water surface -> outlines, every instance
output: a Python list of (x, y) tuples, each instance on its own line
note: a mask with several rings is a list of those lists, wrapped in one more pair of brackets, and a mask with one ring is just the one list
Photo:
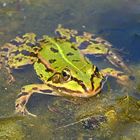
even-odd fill
[[(96, 140), (136, 140), (140, 139), (140, 82), (139, 78), (140, 74), (140, 46), (139, 48), (140, 40), (140, 0), (85, 0), (80, 0), (75, 2), (75, 0), (16, 0), (0, 0), (0, 44), (1, 46), (18, 35), (28, 32), (34, 32), (40, 37), (45, 34), (54, 36), (54, 31), (58, 24), (62, 24), (64, 27), (76, 29), (82, 31), (87, 31), (98, 35), (112, 43), (114, 48), (123, 58), (125, 62), (133, 71), (132, 75), (136, 77), (127, 91), (126, 88), (116, 84), (116, 81), (110, 78), (101, 94), (86, 100), (78, 101), (76, 105), (73, 101), (63, 98), (40, 95), (33, 96), (28, 105), (30, 111), (38, 115), (38, 118), (26, 117), (19, 117), (14, 114), (14, 101), (22, 86), (27, 84), (41, 82), (31, 68), (25, 68), (24, 70), (14, 71), (14, 75), (16, 79), (16, 82), (10, 85), (7, 84), (7, 73), (3, 68), (0, 73), (0, 139), (6, 139), (10, 140), (15, 139), (19, 140), (23, 139), (28, 140), (40, 140), (38, 139), (47, 140), (87, 140), (91, 139)], [(97, 118), (101, 116), (107, 117), (108, 122), (101, 121), (94, 129), (85, 128), (82, 122), (83, 119), (93, 117)], [(100, 62), (99, 60), (94, 61), (94, 57), (90, 56), (88, 57), (101, 68), (109, 66), (104, 61)]]

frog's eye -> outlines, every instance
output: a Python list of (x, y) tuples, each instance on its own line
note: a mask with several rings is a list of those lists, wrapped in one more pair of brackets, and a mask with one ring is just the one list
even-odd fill
[(69, 81), (71, 78), (70, 70), (69, 69), (66, 69), (62, 70), (61, 74), (64, 81)]

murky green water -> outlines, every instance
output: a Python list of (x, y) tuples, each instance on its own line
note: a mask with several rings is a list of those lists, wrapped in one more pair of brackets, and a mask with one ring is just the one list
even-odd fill
[[(14, 114), (14, 102), (21, 87), (30, 83), (40, 82), (35, 75), (34, 71), (27, 69), (13, 72), (17, 82), (10, 85), (7, 84), (7, 74), (3, 68), (0, 73), (0, 140), (32, 140), (81, 140), (140, 140), (140, 83), (140, 50), (139, 46), (140, 42), (140, 0), (81, 0), (77, 1), (73, 0), (13, 0), (0, 0), (0, 43), (1, 45), (18, 35), (28, 32), (33, 32), (40, 36), (45, 34), (54, 35), (54, 30), (58, 24), (62, 24), (64, 27), (68, 27), (80, 30), (81, 31), (88, 31), (96, 34), (106, 39), (111, 42), (131, 68), (135, 77), (135, 79), (129, 89), (116, 84), (114, 80), (110, 78), (106, 84), (104, 89), (99, 96), (84, 100), (78, 100), (76, 105), (73, 100), (68, 100), (64, 98), (55, 97), (40, 95), (36, 95), (32, 97), (28, 105), (30, 111), (38, 115), (38, 118), (26, 117), (20, 117)], [(92, 129), (88, 128), (83, 122), (83, 120), (88, 122), (88, 118), (92, 118), (96, 125)], [(98, 67), (105, 67), (105, 64), (100, 63)], [(97, 121), (100, 117), (100, 122)]]

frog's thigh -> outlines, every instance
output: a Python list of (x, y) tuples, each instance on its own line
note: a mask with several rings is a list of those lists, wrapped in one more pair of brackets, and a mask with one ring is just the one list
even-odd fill
[(27, 85), (23, 87), (22, 88), (20, 93), (19, 93), (15, 103), (16, 111), (17, 112), (19, 112), (23, 114), (29, 114), (29, 113), (26, 109), (26, 105), (28, 101), (32, 94), (37, 93), (45, 94), (49, 95), (53, 95), (60, 96), (59, 94), (53, 91), (52, 90), (52, 89), (45, 84), (30, 84), (32, 85)]
[(94, 43), (90, 45), (86, 48), (80, 51), (84, 54), (90, 54), (102, 56), (105, 56), (106, 58), (109, 62), (117, 67), (120, 67), (124, 69), (128, 72), (130, 72), (129, 68), (127, 66), (122, 60), (122, 58), (115, 53), (110, 49), (111, 46), (104, 44), (98, 43), (100, 44), (94, 44)]
[(103, 73), (103, 75), (108, 76), (110, 76), (116, 78), (118, 82), (124, 85), (126, 85), (129, 80), (129, 76), (125, 74), (121, 71), (116, 70), (112, 68), (107, 68), (102, 70), (101, 69), (101, 73)]
[(18, 69), (29, 64), (32, 64), (38, 60), (38, 58), (29, 56), (25, 56), (22, 54), (18, 54), (20, 55), (16, 55), (15, 57), (9, 57), (8, 62), (7, 62), (9, 67), (14, 69)]

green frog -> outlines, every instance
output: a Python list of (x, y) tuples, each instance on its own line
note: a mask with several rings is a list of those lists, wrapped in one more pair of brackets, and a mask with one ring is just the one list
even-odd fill
[(60, 24), (55, 31), (56, 37), (51, 37), (47, 35), (43, 36), (41, 39), (37, 39), (35, 33), (27, 33), (21, 36), (17, 36), (16, 38), (5, 44), (1, 47), (0, 56), (0, 68), (4, 63), (9, 75), (9, 82), (14, 81), (14, 77), (12, 75), (12, 69), (20, 69), (27, 65), (32, 65), (36, 73), (43, 83), (26, 85), (22, 87), (20, 93), (19, 93), (15, 102), (15, 106), (16, 112), (20, 113), (24, 115), (29, 115), (36, 116), (27, 110), (26, 105), (28, 101), (32, 94), (37, 93), (59, 96), (69, 96), (74, 97), (87, 98), (95, 95), (100, 92), (108, 76), (111, 76), (115, 78), (123, 84), (130, 78), (124, 72), (120, 71), (113, 68), (106, 68), (99, 71), (98, 67), (93, 64), (85, 55), (87, 54), (94, 55), (100, 55), (106, 57), (106, 59), (114, 65), (123, 69), (129, 71), (128, 67), (124, 63), (121, 58), (114, 53), (111, 48), (111, 44), (105, 40), (93, 34), (86, 32), (81, 33), (76, 30), (64, 28)]

